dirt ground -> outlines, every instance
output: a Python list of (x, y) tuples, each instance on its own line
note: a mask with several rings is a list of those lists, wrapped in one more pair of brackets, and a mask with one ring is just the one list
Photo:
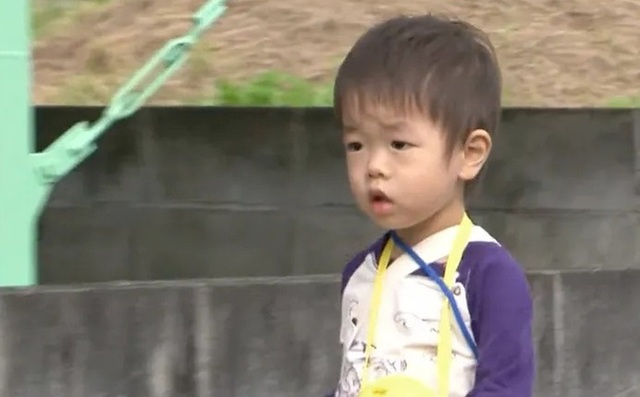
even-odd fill
[[(488, 32), (497, 48), (505, 80), (505, 104), (517, 106), (602, 106), (617, 97), (637, 97), (640, 93), (640, 0), (449, 0), (445, 1), (425, 0), (229, 0), (227, 13), (202, 39), (189, 61), (153, 99), (153, 103), (169, 104), (211, 95), (216, 77), (243, 79), (267, 70), (276, 70), (323, 82), (330, 81), (338, 64), (350, 45), (366, 28), (379, 19), (399, 13), (439, 12), (465, 18)], [(35, 80), (33, 89), (35, 103), (104, 103), (126, 79), (169, 39), (182, 34), (190, 27), (190, 16), (205, 0), (112, 0), (70, 23), (60, 24), (34, 43)]]

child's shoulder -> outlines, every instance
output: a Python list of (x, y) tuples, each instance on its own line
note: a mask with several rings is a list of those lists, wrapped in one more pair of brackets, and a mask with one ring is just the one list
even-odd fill
[(524, 271), (521, 265), (512, 255), (509, 250), (505, 247), (492, 235), (482, 227), (478, 225), (474, 225), (472, 229), (469, 241), (464, 251), (458, 271), (461, 277), (466, 278), (473, 276), (475, 278), (487, 273), (504, 273), (516, 275), (524, 275)]
[(382, 246), (386, 238), (386, 234), (378, 239), (366, 248), (356, 253), (347, 263), (344, 267), (342, 273), (342, 279), (341, 292), (344, 292), (344, 290), (351, 277), (360, 266), (366, 259), (367, 255), (372, 254), (376, 255), (378, 253), (382, 250)]
[(459, 279), (466, 287), (466, 292), (469, 308), (473, 317), (482, 312), (491, 311), (500, 306), (499, 301), (505, 299), (509, 300), (512, 304), (528, 310), (531, 303), (530, 291), (525, 269), (512, 255), (507, 248), (497, 242), (473, 241), (467, 245), (459, 270)]
[(495, 241), (471, 241), (466, 247), (462, 261), (460, 265), (460, 274), (465, 274), (477, 284), (479, 283), (486, 286), (486, 282), (493, 281), (506, 281), (514, 279), (523, 279), (526, 277), (524, 269), (520, 263), (515, 259), (507, 248)]
[(524, 273), (523, 269), (521, 265), (512, 255), (508, 249), (496, 241), (470, 241), (467, 246), (464, 253), (461, 266), (473, 266), (477, 271), (488, 272), (506, 272)]

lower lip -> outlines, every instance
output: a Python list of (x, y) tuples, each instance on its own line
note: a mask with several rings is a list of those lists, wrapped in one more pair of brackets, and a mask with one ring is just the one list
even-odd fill
[(371, 207), (374, 214), (379, 215), (386, 215), (390, 213), (392, 207), (392, 203), (388, 201), (375, 201), (371, 202)]

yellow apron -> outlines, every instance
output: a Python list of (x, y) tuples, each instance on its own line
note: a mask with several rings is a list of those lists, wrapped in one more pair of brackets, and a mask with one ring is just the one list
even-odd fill
[[(365, 363), (361, 389), (359, 397), (449, 397), (449, 381), (452, 351), (451, 305), (447, 299), (444, 300), (440, 322), (440, 330), (437, 353), (438, 389), (434, 390), (423, 382), (410, 376), (399, 374), (388, 375), (370, 382), (368, 380), (370, 368), (371, 348), (374, 343), (384, 276), (387, 269), (394, 246), (393, 238), (389, 238), (384, 248), (379, 261), (374, 283), (365, 353)], [(450, 253), (447, 260), (443, 280), (447, 288), (451, 289), (455, 281), (455, 276), (464, 250), (468, 242), (472, 227), (472, 223), (466, 213), (461, 222)]]

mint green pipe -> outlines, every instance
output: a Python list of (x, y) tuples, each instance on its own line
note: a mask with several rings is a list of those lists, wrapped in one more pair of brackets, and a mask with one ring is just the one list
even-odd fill
[(34, 201), (38, 198), (39, 183), (33, 170), (30, 154), (33, 150), (33, 124), (30, 97), (31, 66), (30, 57), (30, 5), (28, 0), (15, 1), (1, 0), (0, 5), (0, 78), (2, 84), (0, 91), (0, 119), (2, 127), (0, 133), (0, 286), (27, 286), (36, 283), (36, 217), (37, 207)]

